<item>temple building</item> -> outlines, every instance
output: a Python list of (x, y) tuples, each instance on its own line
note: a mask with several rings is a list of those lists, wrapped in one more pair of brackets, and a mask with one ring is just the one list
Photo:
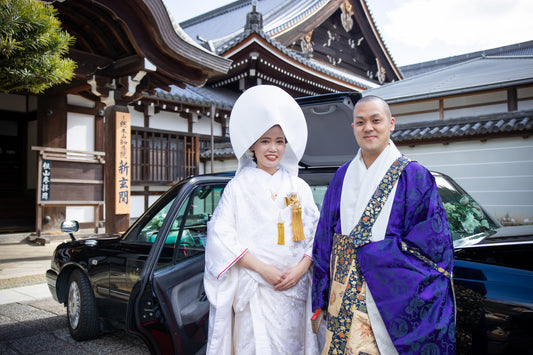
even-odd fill
[(62, 219), (78, 219), (83, 225), (97, 228), (103, 220), (107, 231), (122, 231), (171, 185), (187, 176), (232, 167), (227, 158), (215, 151), (227, 151), (229, 117), (233, 103), (243, 90), (260, 83), (278, 85), (295, 97), (346, 91), (362, 92), (402, 78), (375, 25), (365, 0), (238, 1), (179, 24), (175, 22), (162, 0), (124, 2), (107, 0), (51, 1), (65, 30), (77, 39), (68, 56), (77, 62), (76, 76), (69, 84), (57, 86), (40, 95), (20, 94), (0, 94), (4, 140), (0, 158), (6, 174), (2, 174), (2, 215), (0, 225), (3, 230), (57, 231)]
[(64, 0), (50, 2), (57, 10), (63, 28), (77, 39), (67, 55), (78, 63), (74, 79), (68, 84), (57, 86), (40, 95), (24, 94), (0, 94), (0, 124), (1, 206), (0, 231), (57, 232), (62, 219), (77, 219), (84, 228), (105, 226), (107, 232), (121, 232), (173, 184), (190, 175), (236, 169), (236, 161), (228, 138), (228, 124), (233, 103), (244, 90), (259, 83), (280, 86), (295, 97), (341, 92), (359, 92), (381, 96), (390, 103), (397, 124), (392, 138), (403, 152), (433, 169), (451, 175), (498, 218), (523, 223), (533, 218), (533, 205), (531, 144), (533, 97), (533, 41), (398, 68), (380, 35), (366, 0), (239, 0), (178, 24), (163, 0)]

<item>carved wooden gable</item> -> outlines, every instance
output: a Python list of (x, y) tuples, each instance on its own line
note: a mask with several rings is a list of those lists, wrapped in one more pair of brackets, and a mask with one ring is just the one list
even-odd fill
[(289, 48), (306, 53), (310, 57), (330, 64), (335, 67), (344, 69), (352, 73), (360, 75), (383, 84), (386, 80), (385, 70), (374, 54), (359, 24), (356, 20), (353, 8), (349, 1), (345, 1), (329, 18), (313, 30), (304, 35), (303, 38), (292, 43)]

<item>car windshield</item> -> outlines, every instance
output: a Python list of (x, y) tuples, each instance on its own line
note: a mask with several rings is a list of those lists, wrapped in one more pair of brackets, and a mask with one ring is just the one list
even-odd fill
[[(486, 237), (502, 226), (487, 212), (464, 190), (450, 178), (444, 175), (438, 173), (434, 173), (437, 185), (450, 225), (454, 246), (456, 248), (474, 244), (479, 242)], [(324, 196), (327, 189), (327, 184), (324, 179), (312, 179), (313, 174), (300, 174), (310, 185), (317, 206), (320, 210), (322, 205)]]
[(438, 188), (448, 219), (452, 233), (452, 236), (455, 248), (467, 245), (475, 244), (493, 233), (495, 229), (502, 226), (473, 199), (470, 195), (451, 180), (441, 175), (435, 175)]

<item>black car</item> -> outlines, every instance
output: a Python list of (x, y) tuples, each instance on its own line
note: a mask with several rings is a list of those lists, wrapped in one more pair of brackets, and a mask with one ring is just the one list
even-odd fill
[[(196, 354), (204, 352), (207, 336), (209, 303), (203, 290), (204, 250), (207, 223), (233, 173), (191, 177), (179, 182), (159, 199), (121, 236), (106, 235), (66, 242), (58, 246), (53, 255), (51, 267), (46, 274), (51, 293), (57, 301), (66, 304), (69, 330), (74, 339), (81, 340), (98, 336), (101, 332), (123, 327), (143, 339), (152, 353)], [(459, 353), (517, 354), (533, 352), (533, 226), (503, 227), (495, 220), (449, 177), (435, 172), (434, 175), (452, 227), (456, 258), (454, 273), (457, 308), (457, 341)], [(352, 110), (359, 94), (334, 94), (298, 99), (308, 122), (310, 142), (302, 161), (300, 176), (309, 183), (319, 209), (330, 180), (339, 165), (354, 157), (356, 143), (350, 128)]]

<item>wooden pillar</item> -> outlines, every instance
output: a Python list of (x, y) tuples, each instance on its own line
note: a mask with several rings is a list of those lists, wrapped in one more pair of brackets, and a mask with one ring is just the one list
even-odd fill
[(512, 87), (507, 89), (507, 108), (508, 112), (516, 111), (518, 108), (518, 100), (517, 91), (516, 87)]
[[(117, 213), (117, 203), (118, 199), (117, 182), (119, 178), (116, 168), (117, 158), (116, 150), (118, 143), (116, 133), (119, 129), (116, 118), (119, 113), (129, 113), (127, 105), (113, 105), (107, 107), (105, 111), (105, 150), (106, 154), (105, 173), (105, 184), (106, 188), (105, 195), (105, 227), (106, 233), (117, 233), (124, 232), (129, 226), (130, 213)], [(129, 183), (131, 188), (131, 168), (130, 171), (130, 179)], [(131, 141), (128, 146), (131, 148)]]
[[(67, 96), (61, 93), (56, 94), (44, 94), (38, 96), (38, 122), (37, 145), (40, 146), (56, 148), (66, 148), (67, 126)], [(47, 223), (42, 224), (42, 228), (39, 232), (50, 232), (58, 229), (61, 224), (66, 217), (66, 207), (41, 207), (36, 204), (36, 219), (40, 219), (41, 224), (46, 216)], [(40, 193), (38, 186), (36, 193)]]

